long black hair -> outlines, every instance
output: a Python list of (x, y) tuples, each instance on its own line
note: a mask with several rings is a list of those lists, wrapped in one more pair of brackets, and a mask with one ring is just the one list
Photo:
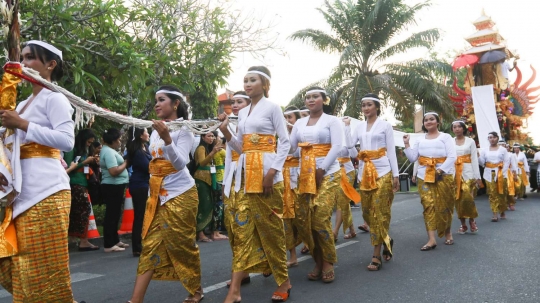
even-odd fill
[[(188, 105), (180, 96), (174, 94), (166, 93), (165, 94), (166, 96), (170, 98), (173, 104), (178, 100), (180, 101), (179, 105), (176, 110), (177, 116), (179, 118), (183, 118), (184, 120), (188, 120), (189, 116)], [(177, 87), (170, 85), (163, 85), (158, 88), (158, 92), (160, 90), (166, 90), (173, 91), (181, 93), (179, 89)]]
[(216, 138), (219, 138), (216, 131), (212, 132), (209, 132), (200, 136), (200, 141), (199, 146), (203, 146), (205, 149), (206, 155), (208, 155), (212, 150), (216, 144), (217, 140), (215, 139), (214, 140), (212, 143), (213, 144), (209, 144), (204, 141), (204, 137), (209, 133), (213, 133), (215, 137)]
[(135, 128), (135, 131), (133, 128), (135, 127), (130, 127), (128, 131), (128, 139), (126, 149), (127, 147), (127, 155), (128, 161), (130, 161), (131, 162), (137, 151), (141, 150), (142, 152), (143, 146), (143, 142), (141, 138), (141, 137), (144, 133), (145, 129)]
[(107, 144), (111, 145), (114, 141), (118, 140), (121, 136), (121, 131), (115, 128), (110, 128), (106, 130), (105, 129), (103, 136), (103, 141)]
[(83, 129), (78, 132), (78, 133), (75, 138), (75, 142), (74, 147), (75, 151), (74, 155), (83, 157), (89, 155), (89, 151), (87, 145), (86, 147), (86, 143), (88, 140), (93, 138), (96, 139), (96, 137), (94, 133), (91, 129)]

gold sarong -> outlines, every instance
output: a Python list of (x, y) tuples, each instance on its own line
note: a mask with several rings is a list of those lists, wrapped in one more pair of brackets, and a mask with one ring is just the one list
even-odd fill
[(455, 163), (455, 167), (456, 171), (455, 175), (456, 185), (456, 199), (459, 200), (460, 198), (462, 187), (462, 183), (463, 167), (464, 163), (472, 163), (471, 157), (470, 153), (466, 155), (458, 156)]
[(299, 166), (299, 158), (288, 156), (285, 161), (282, 173), (283, 173), (284, 185), (284, 191), (283, 202), (284, 206), (283, 213), (283, 219), (290, 219), (295, 217), (295, 211), (294, 213), (295, 208), (294, 204), (296, 197), (295, 191), (291, 187), (290, 179), (291, 179), (290, 173), (290, 169), (294, 168)]
[(158, 207), (147, 231), (146, 237), (142, 240), (142, 248), (137, 271), (137, 275), (141, 275), (149, 270), (153, 270), (152, 280), (169, 280), (180, 281), (189, 293), (193, 295), (201, 286), (201, 275), (199, 249), (196, 243), (196, 220), (198, 204), (198, 196), (196, 186), (194, 186), (187, 191), (169, 200), (163, 205)]
[(17, 231), (19, 253), (13, 257), (0, 259), (0, 284), (13, 295), (13, 302), (38, 303), (46, 302), (73, 303), (69, 265), (69, 256), (67, 243), (71, 197), (69, 190), (63, 190), (49, 196), (24, 212), (13, 220)]
[(451, 175), (443, 175), (442, 179), (434, 183), (428, 183), (421, 179), (418, 179), (418, 189), (424, 210), (424, 219), (427, 231), (438, 231), (438, 236), (442, 238), (445, 234), (445, 231), (451, 228), (452, 218), (455, 200), (455, 196), (454, 177)]
[[(486, 188), (489, 199), (491, 210), (494, 213), (504, 213), (507, 209), (507, 200), (506, 195), (504, 189), (502, 194), (499, 191), (499, 182), (495, 180), (495, 176), (496, 172), (492, 171), (492, 181), (490, 182), (486, 181)], [(503, 177), (503, 187), (506, 182)]]
[(274, 153), (276, 146), (276, 140), (273, 135), (263, 134), (247, 134), (243, 135), (243, 152), (245, 156), (245, 193), (263, 193), (264, 166), (263, 156), (264, 158), (264, 153)]
[(149, 182), (150, 192), (146, 205), (144, 220), (143, 219), (142, 238), (144, 239), (150, 227), (150, 225), (154, 219), (155, 212), (159, 203), (159, 195), (161, 190), (161, 186), (164, 178), (168, 175), (177, 172), (171, 162), (167, 160), (159, 158), (156, 158), (150, 161), (149, 168), (149, 172), (151, 175)]
[(524, 163), (522, 162), (518, 162), (518, 166), (521, 171), (521, 182), (524, 186), (528, 186), (529, 184), (528, 175), (527, 177), (527, 172), (525, 170)]
[[(496, 176), (497, 176), (497, 187), (499, 195), (504, 193), (504, 184), (503, 167), (504, 163), (502, 162), (496, 163), (486, 162), (485, 165), (486, 168), (489, 168), (493, 169), (498, 168)], [(494, 181), (493, 177), (491, 181)], [(494, 176), (492, 173), (492, 177)]]
[[(343, 223), (343, 232), (346, 234), (350, 226), (353, 225), (353, 220), (350, 203), (351, 199), (346, 195), (344, 190), (340, 190), (342, 191), (338, 195), (337, 204), (337, 208), (341, 211)], [(352, 171), (345, 175), (348, 184), (352, 187), (354, 183), (355, 171)], [(344, 168), (342, 167), (341, 175), (343, 179), (343, 172)], [(359, 197), (360, 195), (355, 190), (355, 191)], [(343, 189), (343, 186), (340, 187)], [(343, 183), (341, 180), (341, 184)], [(354, 186), (353, 189), (354, 191)]]
[[(12, 220), (12, 205), (8, 205), (5, 210), (5, 217), (0, 226), (0, 258), (9, 257), (14, 255), (18, 252), (16, 227)], [(39, 158), (51, 158), (60, 159), (60, 151), (51, 147), (31, 142), (20, 146), (20, 159)], [(11, 169), (6, 156), (2, 151), (2, 158), (5, 162), (4, 165), (9, 170)], [(9, 202), (13, 201), (14, 193), (10, 193), (7, 197)]]
[(361, 185), (360, 189), (365, 191), (370, 190), (376, 189), (377, 184), (378, 174), (375, 166), (372, 162), (372, 160), (375, 160), (385, 156), (387, 151), (385, 147), (375, 150), (365, 150), (359, 151), (358, 156), (359, 160), (364, 161), (363, 169)]
[(360, 196), (356, 190), (353, 185), (354, 183), (351, 184), (344, 166), (345, 163), (351, 162), (350, 158), (348, 157), (341, 157), (343, 158), (338, 158), (338, 162), (340, 163), (341, 169), (341, 186), (343, 193), (347, 196), (349, 200), (354, 201), (355, 204), (360, 202), (361, 199)]
[(340, 185), (341, 179), (341, 172), (338, 172), (324, 177), (317, 195), (311, 195), (305, 194), (304, 196), (311, 196), (310, 212), (311, 216), (311, 229), (314, 240), (314, 247), (310, 251), (312, 255), (317, 251), (321, 252), (323, 260), (330, 263), (337, 263), (337, 257), (333, 233), (331, 219), (333, 209), (341, 189)]
[(316, 158), (321, 157), (325, 157), (331, 149), (331, 144), (313, 144), (305, 142), (297, 145), (301, 148), (301, 158), (299, 178), (298, 187), (299, 185), (299, 194), (317, 194), (316, 181)]
[(476, 187), (476, 179), (472, 179), (464, 181), (460, 184), (460, 193), (459, 198), (456, 199), (456, 209), (458, 216), (458, 218), (463, 219), (470, 219), (477, 218), (478, 214), (474, 199), (475, 195)]
[(377, 179), (376, 190), (361, 190), (360, 194), (362, 197), (362, 206), (363, 218), (370, 228), (371, 244), (374, 246), (386, 244), (388, 250), (390, 250), (390, 241), (389, 232), (391, 217), (391, 207), (394, 199), (393, 184), (393, 177), (391, 171), (385, 175)]
[(441, 164), (445, 162), (446, 158), (447, 157), (433, 158), (421, 156), (418, 159), (420, 165), (426, 166), (425, 175), (423, 182), (430, 183), (435, 183), (436, 165), (437, 164)]
[(233, 251), (232, 272), (238, 272), (242, 271), (250, 273), (271, 273), (279, 286), (288, 279), (288, 272), (286, 264), (287, 258), (283, 220), (281, 218), (283, 210), (283, 193), (284, 187), (282, 181), (273, 185), (273, 194), (268, 196), (262, 194), (244, 193), (244, 179), (242, 179), (241, 188), (235, 199), (234, 222), (232, 223), (233, 239)]

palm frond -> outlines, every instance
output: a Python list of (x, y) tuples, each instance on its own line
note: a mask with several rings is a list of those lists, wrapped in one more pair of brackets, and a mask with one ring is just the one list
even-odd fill
[(374, 57), (374, 62), (381, 62), (395, 55), (407, 52), (413, 48), (422, 47), (429, 49), (431, 49), (434, 45), (440, 38), (440, 33), (439, 29), (430, 29), (417, 33), (415, 33), (404, 40), (393, 45), (387, 48), (378, 55)]

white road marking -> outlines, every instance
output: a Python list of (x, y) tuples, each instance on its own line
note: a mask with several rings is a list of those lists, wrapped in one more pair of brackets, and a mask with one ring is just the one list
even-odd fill
[[(204, 293), (206, 294), (213, 291), (223, 288), (227, 286), (227, 281), (223, 282), (221, 282), (210, 286), (204, 287), (203, 292)], [(336, 249), (339, 249), (359, 242), (357, 241), (347, 241), (347, 242), (337, 245), (336, 244)], [(298, 257), (298, 262), (301, 262), (306, 260), (311, 259), (311, 256), (303, 256), (299, 258)], [(257, 276), (261, 276), (263, 274), (257, 273), (255, 274), (250, 274), (250, 277), (253, 278)]]
[[(71, 282), (74, 283), (83, 281), (100, 277), (104, 276), (103, 275), (87, 273), (77, 272), (79, 273), (75, 273), (71, 274)], [(11, 297), (11, 295), (8, 291), (4, 290), (0, 290), (0, 298), (4, 298)]]

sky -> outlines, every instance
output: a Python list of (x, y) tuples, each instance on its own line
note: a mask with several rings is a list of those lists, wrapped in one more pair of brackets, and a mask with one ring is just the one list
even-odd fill
[[(262, 60), (246, 54), (237, 54), (231, 65), (233, 71), (229, 77), (227, 88), (234, 91), (243, 89), (243, 78), (248, 68), (254, 65), (265, 65), (270, 69), (272, 76), (270, 99), (283, 106), (287, 104), (301, 88), (325, 78), (338, 63), (339, 58), (338, 54), (327, 54), (314, 50), (311, 46), (298, 41), (292, 41), (287, 38), (296, 31), (309, 28), (313, 28), (330, 32), (329, 27), (316, 9), (322, 7), (324, 0), (229, 0), (236, 8), (258, 19), (276, 24), (274, 33), (278, 35), (278, 42), (285, 55), (274, 52), (267, 52)], [(405, 35), (431, 28), (440, 28), (444, 34), (435, 48), (438, 53), (457, 52), (468, 48), (469, 44), (463, 39), (476, 31), (472, 22), (481, 16), (482, 10), (496, 23), (496, 27), (506, 41), (509, 48), (519, 54), (521, 58), (518, 63), (523, 73), (523, 78), (527, 80), (531, 76), (530, 63), (540, 70), (540, 39), (538, 39), (540, 26), (540, 1), (532, 0), (432, 0), (432, 6), (421, 11), (417, 16), (417, 25), (410, 28)], [(529, 120), (529, 131), (536, 143), (540, 143), (540, 131), (533, 132), (534, 129), (540, 129), (540, 113), (535, 113)], [(426, 55), (427, 51), (419, 49), (407, 55), (389, 59), (393, 62), (420, 58)], [(392, 123), (396, 122), (389, 111), (383, 116)], [(420, 2), (416, 0), (406, 0), (406, 4), (413, 5)], [(509, 75), (512, 83), (516, 76), (515, 71)], [(533, 85), (540, 85), (540, 75)]]

